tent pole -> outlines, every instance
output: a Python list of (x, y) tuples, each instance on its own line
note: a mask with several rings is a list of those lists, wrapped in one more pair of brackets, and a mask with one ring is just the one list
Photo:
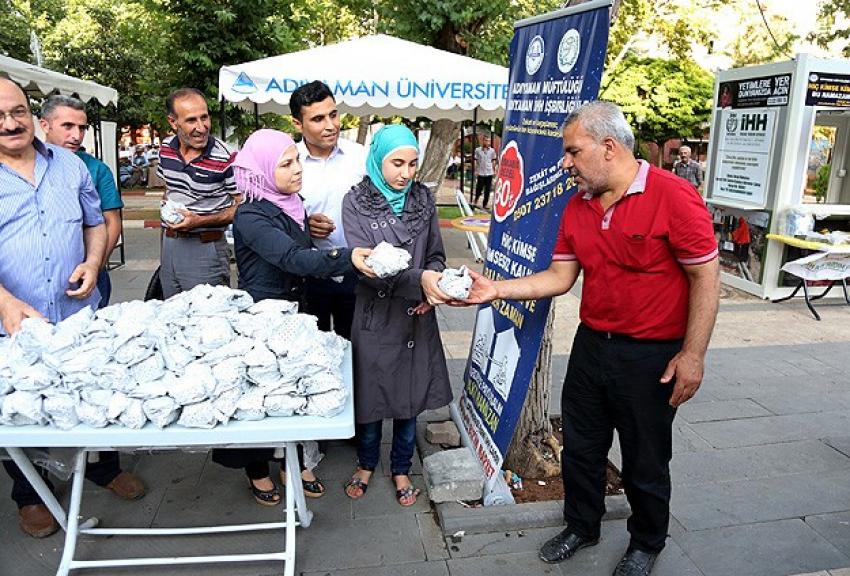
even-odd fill
[(103, 161), (103, 151), (102, 136), (100, 114), (100, 109), (99, 105), (95, 109), (95, 116), (93, 125), (94, 133), (95, 156)]
[(459, 180), (460, 190), (462, 194), (465, 194), (464, 186), (465, 174), (464, 142), (464, 127), (465, 121), (461, 119), (460, 124), (460, 178)]
[(222, 95), (220, 103), (220, 111), (221, 139), (224, 141), (226, 138), (226, 120), (225, 99)]
[(254, 102), (254, 120), (255, 130), (259, 130), (260, 126), (258, 108), (258, 104)]
[(478, 146), (478, 136), (477, 132), (478, 116), (477, 114), (478, 110), (477, 106), (473, 109), (472, 132), (472, 152), (473, 150), (471, 166), (470, 191), (470, 198), (472, 198), (474, 193), (474, 189), (477, 183), (476, 173), (477, 163), (475, 156), (475, 151)]

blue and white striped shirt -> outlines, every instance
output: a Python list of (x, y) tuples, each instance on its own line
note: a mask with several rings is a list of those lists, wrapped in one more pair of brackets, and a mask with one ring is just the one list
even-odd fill
[(0, 162), (0, 284), (15, 297), (25, 302), (40, 312), (53, 324), (88, 306), (96, 307), (101, 297), (96, 289), (86, 299), (78, 300), (65, 295), (65, 291), (78, 286), (70, 286), (68, 280), (76, 267), (85, 260), (85, 248), (83, 240), (83, 227), (100, 225), (103, 221), (99, 199), (85, 164), (70, 151), (35, 139), (35, 185), (7, 166)]

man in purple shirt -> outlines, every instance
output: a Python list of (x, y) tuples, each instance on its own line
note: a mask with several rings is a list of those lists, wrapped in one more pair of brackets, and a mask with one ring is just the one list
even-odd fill
[[(105, 252), (107, 235), (96, 192), (85, 164), (71, 152), (61, 147), (43, 143), (34, 137), (34, 125), (27, 98), (18, 85), (0, 77), (0, 336), (15, 334), (24, 318), (39, 318), (56, 323), (89, 305), (96, 310), (100, 297), (95, 285)], [(46, 537), (59, 527), (30, 484), (14, 464), (4, 461), (4, 467), (14, 480), (12, 496), (18, 505), (21, 528), (33, 537)]]

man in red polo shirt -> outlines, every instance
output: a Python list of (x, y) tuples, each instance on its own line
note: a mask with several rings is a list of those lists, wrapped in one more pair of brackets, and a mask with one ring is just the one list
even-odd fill
[(634, 136), (618, 106), (592, 101), (570, 115), (563, 127), (564, 154), (563, 167), (580, 187), (563, 215), (551, 265), (547, 270), (525, 278), (495, 282), (473, 272), (474, 284), (467, 303), (483, 303), (494, 299), (531, 300), (562, 295), (571, 289), (580, 272), (584, 272), (580, 313), (581, 322), (574, 341), (562, 395), (564, 512), (567, 528), (543, 545), (539, 556), (547, 563), (565, 561), (581, 548), (597, 544), (604, 510), (605, 469), (614, 429), (618, 430), (623, 460), (622, 480), (633, 513), (627, 523), (632, 540), (614, 572), (614, 576), (647, 576), (665, 543), (669, 520), (670, 479), (669, 464), (672, 453), (672, 424), (677, 408), (695, 394), (703, 378), (704, 358), (716, 316), (719, 297), (718, 251), (709, 214), (701, 197), (687, 181), (633, 157)]

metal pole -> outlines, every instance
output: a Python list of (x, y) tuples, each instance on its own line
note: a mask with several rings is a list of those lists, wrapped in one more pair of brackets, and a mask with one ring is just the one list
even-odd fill
[(476, 180), (476, 172), (477, 162), (475, 156), (475, 151), (478, 146), (477, 119), (477, 106), (473, 110), (472, 143), (472, 151), (473, 151), (471, 167), (470, 190), (470, 197), (473, 197), (475, 187), (477, 183)]
[(465, 174), (464, 144), (464, 127), (465, 121), (462, 120), (460, 123), (460, 177), (459, 181), (461, 194), (465, 194), (464, 186)]
[(220, 120), (221, 130), (220, 128), (221, 135), (221, 139), (224, 140), (226, 139), (226, 120), (225, 99), (222, 95), (220, 103)]
[(255, 130), (259, 130), (260, 126), (258, 108), (258, 104), (254, 102), (254, 118)]

